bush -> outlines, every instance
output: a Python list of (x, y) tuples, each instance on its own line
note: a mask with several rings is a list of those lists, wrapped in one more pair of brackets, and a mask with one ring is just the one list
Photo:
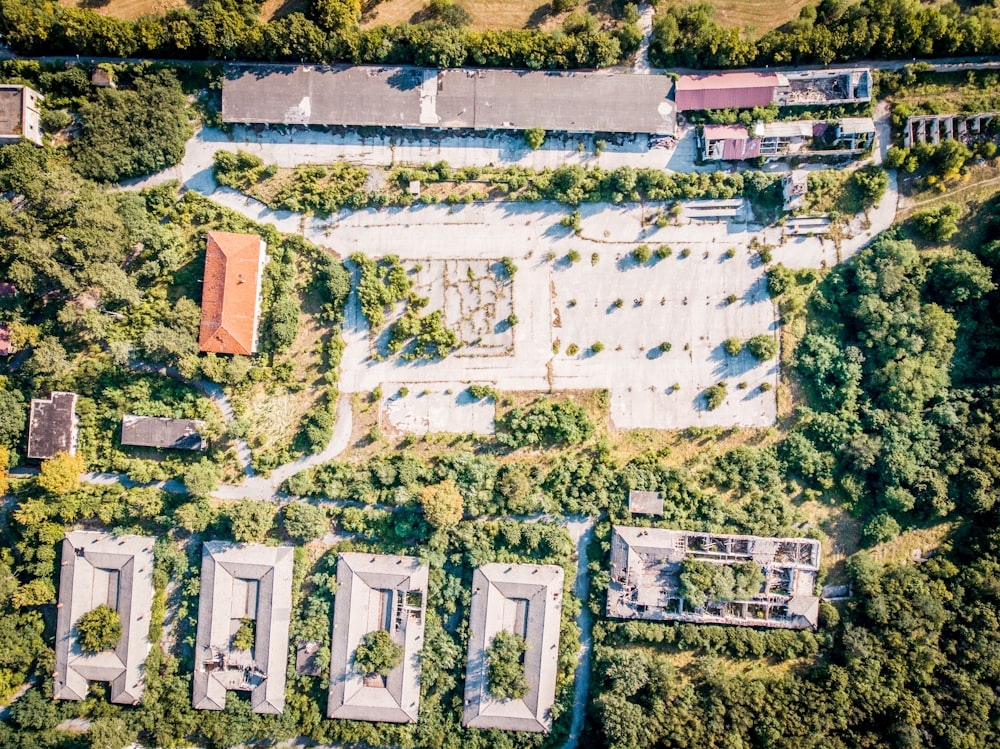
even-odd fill
[(665, 353), (670, 351), (673, 345), (669, 342), (661, 342), (658, 347), (661, 352)]
[(513, 447), (520, 447), (532, 445), (552, 446), (562, 444), (571, 445), (580, 444), (589, 438), (594, 432), (594, 426), (587, 415), (585, 409), (567, 400), (552, 401), (547, 399), (536, 402), (525, 408), (515, 408), (506, 414), (500, 422), (497, 437), (498, 442)]
[(259, 543), (263, 541), (273, 526), (276, 509), (273, 505), (267, 502), (248, 500), (242, 500), (228, 507), (228, 514), (233, 537), (239, 542), (252, 543)]
[(737, 356), (742, 351), (743, 343), (738, 338), (732, 337), (727, 339), (723, 342), (723, 346), (726, 352), (729, 356)]
[(723, 381), (706, 389), (703, 393), (706, 401), (707, 409), (710, 411), (714, 410), (721, 406), (725, 399), (727, 394), (727, 384)]
[(488, 664), (487, 675), (488, 689), (493, 696), (501, 700), (514, 699), (521, 699), (527, 694), (529, 686), (525, 673), (523, 660), (527, 649), (526, 641), (518, 635), (501, 629), (495, 636), (485, 655)]
[(243, 618), (237, 631), (232, 639), (232, 648), (239, 650), (251, 650), (255, 645), (255, 621), (250, 618)]
[(914, 213), (911, 219), (915, 230), (923, 237), (933, 241), (942, 242), (954, 235), (958, 228), (957, 221), (962, 213), (961, 206), (948, 202), (938, 207), (922, 210)]
[(77, 639), (80, 648), (87, 653), (99, 653), (115, 648), (120, 640), (122, 631), (120, 616), (117, 611), (104, 604), (102, 604), (80, 616), (76, 623)]
[(403, 647), (393, 641), (389, 632), (380, 629), (367, 633), (362, 639), (355, 652), (355, 667), (358, 672), (365, 675), (377, 674), (382, 676), (386, 676), (401, 663), (404, 652)]
[(546, 135), (546, 130), (536, 127), (525, 130), (524, 135), (524, 140), (526, 145), (533, 150), (537, 150), (540, 149), (544, 142)]
[(747, 350), (758, 360), (763, 361), (771, 359), (775, 357), (777, 353), (778, 347), (776, 340), (772, 335), (762, 334), (750, 338), (746, 343)]
[(672, 254), (672, 250), (669, 246), (661, 244), (655, 251), (655, 256), (661, 260), (669, 258)]
[(568, 251), (566, 257), (567, 259), (572, 265), (581, 260), (581, 254), (576, 250), (572, 249)]
[(286, 533), (294, 539), (300, 542), (307, 542), (324, 536), (329, 529), (329, 521), (325, 511), (320, 507), (302, 502), (293, 502), (285, 506), (283, 513), (283, 521)]
[(594, 343), (591, 347), (591, 351), (596, 354), (604, 350), (604, 344), (599, 341)]
[(643, 244), (636, 247), (632, 252), (632, 257), (638, 264), (643, 264), (649, 261), (652, 256), (652, 252), (647, 245)]
[(467, 390), (472, 397), (478, 400), (489, 398), (493, 399), (495, 401), (499, 399), (498, 393), (492, 386), (486, 385), (470, 385)]
[(500, 262), (507, 276), (512, 279), (515, 275), (518, 269), (512, 258), (504, 256), (506, 257), (501, 258)]
[(569, 356), (575, 356), (579, 352), (579, 348), (577, 344), (571, 343), (567, 348), (565, 353)]

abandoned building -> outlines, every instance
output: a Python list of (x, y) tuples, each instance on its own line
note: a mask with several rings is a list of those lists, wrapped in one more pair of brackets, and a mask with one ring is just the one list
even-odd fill
[[(554, 565), (510, 564), (494, 564), (482, 565), (474, 572), (470, 620), (470, 631), (462, 726), (477, 728), (494, 728), (513, 731), (548, 732), (552, 729), (551, 707), (554, 702), (558, 663), (564, 572), (562, 568)], [(487, 651), (499, 631), (508, 631), (523, 637), (527, 645), (523, 666), (529, 689), (523, 698), (499, 700), (489, 692)]]
[[(249, 691), (252, 711), (256, 713), (282, 713), (284, 709), (292, 587), (293, 547), (211, 541), (203, 544), (197, 635), (195, 647), (192, 704), (195, 709), (224, 710), (227, 690)], [(248, 650), (236, 649), (233, 639), (244, 625), (252, 628), (254, 645)]]
[(27, 86), (19, 85), (0, 85), (0, 145), (7, 145), (17, 143), (24, 139), (41, 146), (43, 144), (40, 123), (40, 101), (44, 100), (40, 94)]
[(16, 353), (17, 349), (16, 345), (12, 339), (11, 334), (11, 329), (5, 325), (0, 325), (0, 356), (9, 356)]
[(783, 209), (787, 212), (795, 211), (805, 206), (805, 199), (808, 192), (808, 174), (804, 170), (794, 169), (782, 177)]
[[(694, 532), (680, 530), (615, 526), (612, 531), (610, 583), (607, 602), (607, 615), (614, 618), (745, 625), (794, 629), (817, 628), (820, 601), (815, 588), (820, 559), (819, 541), (799, 538), (787, 539)], [(761, 590), (749, 600), (710, 602), (693, 611), (680, 594), (679, 575), (682, 561), (692, 559), (716, 565), (753, 561), (762, 569), (765, 580)]]
[(208, 231), (202, 295), (202, 315), (199, 338), (200, 351), (224, 354), (252, 355), (257, 350), (263, 271), (267, 262), (266, 243), (258, 235)]
[(871, 74), (868, 68), (770, 72), (734, 72), (679, 76), (675, 89), (677, 112), (728, 109), (746, 109), (771, 106), (808, 106), (859, 103), (871, 101)]
[(674, 103), (668, 98), (674, 82), (667, 76), (633, 76), (604, 71), (523, 71), (488, 69), (437, 69), (387, 66), (301, 66), (291, 69), (284, 67), (242, 66), (228, 70), (222, 90), (222, 116), (225, 123), (256, 124), (400, 127), (411, 129), (522, 130), (537, 127), (553, 131), (576, 132), (673, 133), (675, 129)]
[(141, 416), (127, 414), (122, 417), (122, 432), (121, 441), (122, 445), (131, 446), (150, 447), (162, 449), (205, 450), (208, 442), (201, 436), (205, 426), (205, 421)]
[(56, 391), (51, 393), (49, 399), (32, 399), (30, 409), (27, 457), (36, 460), (47, 460), (61, 452), (72, 456), (76, 453), (78, 432), (75, 408), (77, 399), (77, 393)]
[[(331, 652), (331, 666), (327, 713), (329, 718), (401, 723), (417, 723), (420, 695), (420, 651), (424, 643), (424, 629), (429, 568), (415, 557), (353, 553), (341, 553), (338, 558), (337, 575), (338, 588), (335, 599)], [(403, 648), (402, 662), (386, 675), (359, 673), (355, 665), (355, 654), (365, 635), (378, 630), (387, 631), (394, 642)]]
[[(111, 703), (135, 705), (142, 699), (145, 685), (145, 663), (149, 648), (148, 635), (153, 592), (153, 552), (154, 538), (130, 535), (114, 536), (107, 533), (73, 531), (66, 534), (62, 544), (55, 650), (54, 699), (83, 700), (88, 697), (89, 682), (109, 682)], [(121, 635), (114, 649), (96, 653), (84, 652), (78, 643), (76, 625), (81, 616), (102, 604), (118, 612), (121, 623)]]
[(845, 118), (834, 124), (816, 120), (758, 122), (751, 128), (741, 125), (705, 125), (702, 134), (702, 159), (707, 160), (747, 160), (759, 158), (779, 158), (797, 156), (840, 156), (857, 154), (872, 146), (875, 134), (874, 121), (870, 118)]
[(945, 140), (957, 140), (967, 144), (1000, 134), (1000, 112), (985, 112), (975, 114), (916, 115), (908, 118), (904, 134), (904, 146), (908, 148), (923, 142), (936, 145)]

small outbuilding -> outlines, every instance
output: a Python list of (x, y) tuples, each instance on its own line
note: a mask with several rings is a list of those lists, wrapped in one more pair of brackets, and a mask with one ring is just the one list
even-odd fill
[(659, 492), (651, 491), (642, 491), (630, 490), (628, 498), (630, 514), (641, 514), (661, 516), (663, 514), (664, 500)]
[(43, 144), (40, 123), (40, 102), (44, 99), (41, 95), (29, 87), (21, 85), (0, 85), (0, 145), (15, 144), (25, 139), (39, 146)]
[(132, 415), (122, 416), (122, 431), (121, 444), (129, 446), (150, 447), (162, 449), (205, 450), (208, 442), (201, 436), (205, 426), (205, 421), (196, 420), (152, 417)]

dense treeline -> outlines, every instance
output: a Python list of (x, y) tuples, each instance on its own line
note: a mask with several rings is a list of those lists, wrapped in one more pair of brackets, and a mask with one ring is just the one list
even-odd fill
[[(971, 533), (955, 543), (961, 550), (916, 566), (880, 565), (863, 553), (848, 562), (856, 598), (839, 611), (824, 605), (824, 632), (817, 638), (810, 633), (760, 632), (744, 628), (694, 627), (690, 625), (601, 623), (595, 626), (595, 669), (590, 710), (593, 745), (624, 749), (639, 746), (683, 749), (710, 746), (735, 746), (769, 749), (877, 747), (984, 749), (994, 746), (999, 712), (995, 694), (1000, 682), (995, 653), (996, 622), (1000, 612), (998, 568), (1000, 545), (996, 513), (989, 513)], [(808, 657), (823, 642), (818, 659)], [(604, 589), (598, 585), (594, 600), (599, 601)]]
[[(795, 352), (797, 366), (812, 394), (812, 408), (800, 409), (800, 424), (780, 448), (783, 456), (810, 486), (826, 490), (835, 486), (852, 509), (866, 519), (865, 534), (871, 541), (887, 540), (897, 534), (900, 524), (947, 515), (957, 509), (964, 514), (991, 510), (995, 500), (1000, 468), (992, 457), (1000, 439), (988, 426), (997, 410), (991, 381), (967, 368), (967, 356), (983, 357), (988, 350), (977, 328), (993, 317), (984, 296), (995, 291), (991, 268), (997, 243), (987, 244), (983, 260), (963, 250), (930, 261), (920, 256), (912, 243), (883, 236), (854, 262), (836, 269), (820, 286), (812, 302), (817, 317)], [(966, 344), (959, 359), (954, 356), (961, 323), (967, 327)], [(782, 284), (780, 272), (772, 272), (772, 289)]]
[(566, 20), (560, 33), (547, 33), (537, 29), (473, 31), (438, 22), (359, 29), (360, 3), (322, 1), (312, 3), (309, 16), (296, 12), (265, 24), (258, 21), (259, 4), (238, 0), (217, 0), (205, 4), (198, 10), (177, 7), (160, 16), (145, 16), (134, 21), (101, 15), (84, 8), (66, 7), (41, 0), (3, 0), (0, 4), (0, 30), (15, 50), (28, 55), (74, 54), (119, 57), (156, 57), (163, 58), (411, 64), (444, 67), (479, 66), (541, 69), (606, 67), (617, 63), (637, 48), (641, 37), (634, 12), (613, 32), (599, 30), (595, 17), (575, 13)]
[(955, 2), (931, 7), (916, 0), (863, 0), (852, 4), (844, 0), (823, 0), (816, 5), (805, 6), (797, 19), (756, 39), (749, 38), (738, 29), (721, 26), (713, 20), (714, 8), (706, 3), (689, 6), (672, 6), (656, 18), (650, 53), (650, 62), (661, 67), (724, 68), (771, 65), (822, 64), (869, 59), (902, 59), (997, 54), (1000, 49), (1000, 23), (989, 4), (961, 10)]

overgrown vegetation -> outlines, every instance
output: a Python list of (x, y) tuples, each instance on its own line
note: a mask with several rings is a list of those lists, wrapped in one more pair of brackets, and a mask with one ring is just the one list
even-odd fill
[(499, 700), (520, 699), (527, 694), (529, 686), (525, 673), (524, 662), (527, 645), (524, 638), (512, 632), (501, 630), (494, 637), (485, 654), (487, 665), (487, 681), (489, 692)]

